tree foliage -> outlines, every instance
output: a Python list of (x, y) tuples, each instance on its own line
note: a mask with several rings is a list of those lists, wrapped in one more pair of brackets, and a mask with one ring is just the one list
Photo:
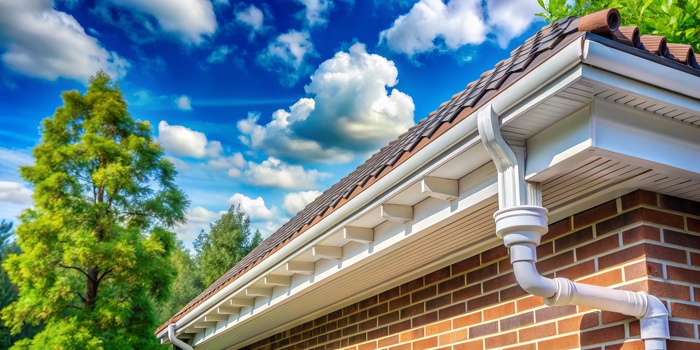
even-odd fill
[(161, 303), (157, 306), (158, 320), (159, 324), (165, 323), (173, 314), (182, 308), (204, 290), (204, 285), (202, 279), (201, 273), (196, 264), (195, 258), (192, 257), (189, 252), (179, 240), (178, 245), (172, 254), (170, 258), (172, 266), (176, 269), (177, 275), (173, 283), (170, 299), (165, 302)]
[(261, 233), (256, 230), (255, 235), (250, 232), (250, 219), (239, 207), (231, 206), (214, 224), (210, 224), (210, 232), (201, 231), (194, 243), (194, 247), (197, 253), (197, 262), (201, 272), (204, 284), (209, 285), (218, 279), (246, 255), (262, 241)]
[(152, 301), (160, 302), (168, 298), (175, 271), (168, 259), (175, 245), (174, 234), (167, 229), (185, 220), (184, 213), (188, 203), (186, 196), (174, 183), (176, 172), (172, 163), (163, 157), (163, 149), (152, 139), (150, 123), (132, 120), (122, 93), (105, 72), (98, 72), (91, 80), (87, 92), (68, 91), (62, 94), (64, 105), (56, 110), (53, 116), (42, 121), (42, 142), (32, 150), (36, 165), (20, 167), (21, 177), (34, 187), (33, 207), (22, 214), (16, 232), (22, 253), (10, 256), (4, 265), (11, 279), (19, 288), (19, 299), (2, 310), (2, 318), (13, 332), (19, 332), (23, 324), (45, 324), (45, 329), (33, 338), (15, 344), (15, 348), (40, 349), (104, 348), (109, 349), (145, 349), (157, 346), (157, 341), (152, 333), (156, 319)]
[(551, 22), (572, 15), (581, 15), (609, 8), (617, 8), (621, 15), (622, 25), (638, 26), (641, 33), (646, 34), (662, 35), (667, 37), (668, 42), (690, 44), (696, 52), (700, 52), (700, 0), (577, 0), (572, 3), (565, 0), (551, 0), (547, 2), (543, 0), (536, 0), (545, 11), (539, 15)]

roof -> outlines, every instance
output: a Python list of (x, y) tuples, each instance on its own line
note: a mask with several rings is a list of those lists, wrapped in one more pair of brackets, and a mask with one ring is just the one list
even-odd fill
[(700, 76), (698, 57), (690, 45), (667, 44), (664, 36), (640, 35), (637, 27), (619, 27), (619, 13), (615, 8), (580, 17), (568, 17), (545, 26), (534, 36), (526, 40), (524, 44), (512, 51), (510, 57), (497, 63), (493, 69), (483, 73), (479, 79), (468, 84), (464, 90), (457, 93), (424, 119), (374, 154), (363, 164), (327, 190), (257, 247), (199, 295), (180, 310), (165, 324), (158, 328), (158, 333), (169, 324), (175, 322), (206, 300), (314, 225), (380, 179), (436, 138), (474, 112), (527, 73), (547, 60), (568, 44), (582, 36), (610, 47), (695, 75)]

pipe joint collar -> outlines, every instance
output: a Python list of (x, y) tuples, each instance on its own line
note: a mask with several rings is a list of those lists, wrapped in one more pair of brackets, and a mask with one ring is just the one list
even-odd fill
[(556, 293), (552, 297), (548, 298), (544, 298), (544, 303), (548, 306), (555, 306), (568, 305), (572, 304), (575, 295), (576, 287), (575, 283), (569, 279), (563, 278), (553, 278), (556, 283), (557, 287)]
[(519, 244), (530, 244), (539, 245), (541, 238), (548, 230), (548, 219), (547, 215), (548, 211), (545, 207), (538, 206), (522, 205), (499, 210), (494, 215), (497, 236), (503, 239), (505, 245), (509, 248), (514, 245)]

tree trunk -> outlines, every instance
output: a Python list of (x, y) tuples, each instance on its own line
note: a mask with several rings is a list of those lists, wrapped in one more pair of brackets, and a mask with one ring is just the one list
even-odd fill
[(88, 268), (87, 285), (85, 303), (87, 307), (91, 307), (95, 304), (97, 296), (98, 286), (99, 281), (98, 280), (98, 268)]

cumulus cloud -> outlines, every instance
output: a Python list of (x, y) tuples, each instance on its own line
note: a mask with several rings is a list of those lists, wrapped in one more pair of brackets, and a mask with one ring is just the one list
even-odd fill
[(198, 206), (188, 209), (186, 216), (186, 223), (174, 228), (178, 239), (183, 241), (188, 245), (195, 240), (197, 236), (203, 229), (208, 231), (209, 227), (209, 224), (214, 222), (220, 217), (220, 213), (217, 213), (200, 206)]
[(273, 113), (271, 121), (264, 125), (258, 124), (259, 115), (252, 113), (236, 124), (242, 135), (242, 142), (254, 149), (262, 149), (268, 154), (282, 159), (296, 161), (337, 163), (349, 161), (359, 154), (364, 155), (377, 149), (408, 129), (413, 123), (414, 104), (411, 97), (396, 89), (386, 90), (397, 84), (398, 72), (393, 62), (379, 55), (367, 53), (364, 45), (357, 43), (346, 52), (339, 52), (332, 58), (322, 63), (311, 77), (311, 83), (304, 88), (314, 98), (302, 98), (287, 110), (279, 110)]
[(446, 4), (441, 0), (420, 0), (405, 14), (398, 17), (389, 28), (380, 32), (380, 44), (385, 44), (394, 51), (405, 54), (410, 57), (418, 54), (435, 51), (454, 51), (467, 45), (478, 45), (486, 41), (491, 35), (501, 47), (505, 47), (510, 40), (522, 34), (536, 18), (535, 14), (540, 10), (536, 2), (525, 0), (500, 0), (488, 1), (485, 9), (482, 5), (482, 1), (476, 0), (449, 0)]
[(229, 54), (233, 53), (233, 49), (231, 46), (223, 45), (217, 48), (207, 57), (206, 61), (211, 64), (216, 63), (220, 63), (224, 61)]
[(184, 111), (191, 111), (192, 109), (191, 102), (190, 98), (186, 95), (182, 95), (178, 97), (174, 101), (177, 108)]
[(323, 193), (319, 191), (303, 191), (301, 192), (290, 193), (284, 196), (284, 201), (282, 207), (288, 214), (293, 215), (300, 211), (320, 195)]
[[(100, 0), (98, 10), (102, 17), (115, 25), (126, 26), (125, 30), (129, 30), (136, 26), (146, 31), (154, 34), (162, 32), (175, 37), (187, 44), (199, 45), (216, 32), (217, 24), (212, 2), (208, 0), (182, 0), (178, 1), (164, 0), (151, 0), (147, 1), (137, 0)], [(110, 9), (120, 11), (114, 15)]]
[(298, 15), (305, 19), (305, 23), (310, 27), (321, 25), (325, 25), (328, 20), (327, 16), (333, 6), (333, 1), (329, 0), (296, 0), (304, 6), (304, 10)]
[(257, 7), (253, 4), (247, 5), (243, 4), (239, 4), (234, 12), (234, 16), (237, 21), (251, 28), (252, 31), (255, 32), (261, 31), (263, 28), (264, 15), (262, 10)]
[(309, 33), (296, 31), (292, 31), (280, 35), (270, 42), (267, 47), (257, 58), (258, 64), (269, 71), (274, 72), (280, 75), (280, 81), (283, 85), (292, 86), (296, 84), (300, 78), (309, 72), (310, 68), (306, 62), (306, 58), (317, 55), (310, 37)]
[(170, 153), (175, 156), (191, 157), (194, 158), (217, 157), (223, 152), (223, 147), (219, 141), (208, 141), (206, 135), (183, 126), (177, 125), (170, 125), (165, 121), (161, 121), (158, 126), (158, 142)]
[(131, 64), (115, 52), (108, 51), (101, 46), (97, 39), (87, 34), (75, 18), (68, 14), (54, 9), (54, 2), (50, 0), (34, 1), (7, 1), (0, 1), (0, 48), (4, 49), (1, 59), (7, 68), (23, 75), (50, 80), (61, 78), (73, 79), (87, 83), (88, 77), (101, 69), (118, 79), (124, 76)]
[(17, 182), (4, 181), (0, 181), (0, 202), (7, 202), (17, 204), (30, 204), (32, 201), (32, 197), (33, 191), (25, 187), (24, 184)]
[(228, 204), (241, 207), (239, 208), (247, 214), (252, 220), (272, 220), (278, 217), (277, 209), (273, 207), (268, 209), (262, 197), (258, 197), (255, 199), (250, 198), (240, 193), (236, 193), (227, 200)]
[(310, 170), (305, 170), (301, 165), (291, 165), (270, 156), (268, 159), (259, 164), (252, 162), (248, 162), (248, 169), (243, 173), (245, 181), (253, 186), (266, 187), (271, 187), (292, 190), (312, 189), (319, 187), (318, 182), (321, 179), (330, 176), (330, 174), (318, 171), (314, 169)]

